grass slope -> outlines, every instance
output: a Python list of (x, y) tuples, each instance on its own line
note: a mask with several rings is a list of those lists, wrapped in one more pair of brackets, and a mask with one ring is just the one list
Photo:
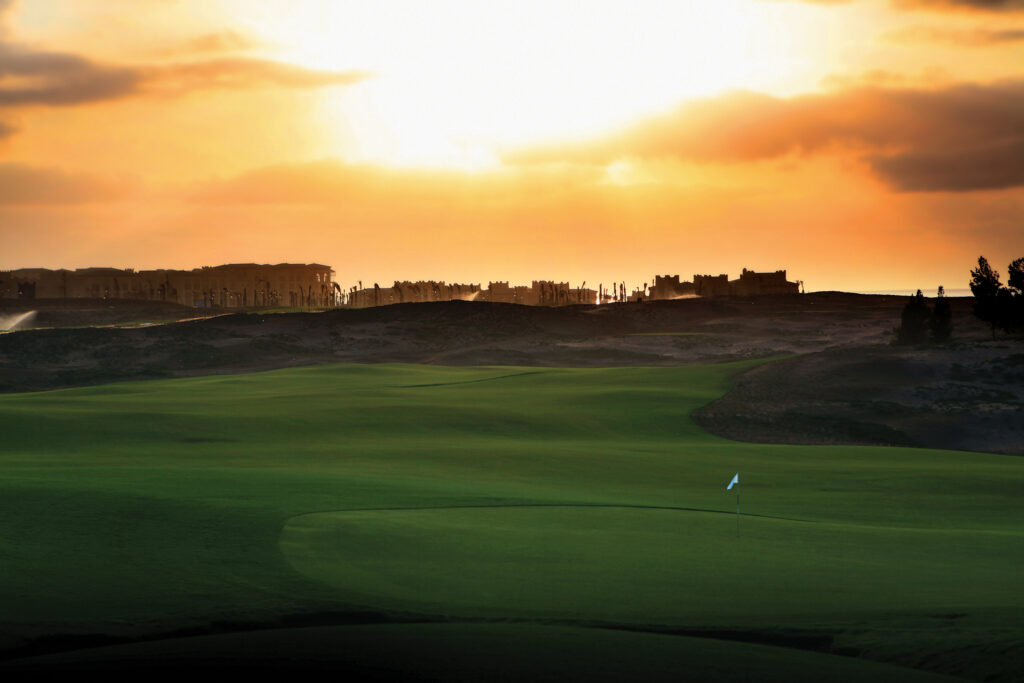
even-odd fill
[[(1012, 678), (1021, 653), (1019, 569), (1024, 558), (1024, 461), (1004, 456), (907, 449), (769, 446), (723, 441), (700, 430), (687, 415), (722, 393), (741, 364), (678, 368), (547, 369), (402, 366), (325, 366), (247, 375), (136, 383), (0, 397), (0, 634), (9, 648), (28, 638), (63, 633), (150, 634), (217, 621), (272, 622), (282, 616), (355, 609), (426, 614), (432, 618), (511, 619), (705, 632), (749, 639), (792, 631), (829, 633), (836, 647), (886, 661), (976, 677)], [(740, 470), (744, 516), (736, 539), (733, 496), (723, 486)], [(810, 653), (786, 650), (798, 662)]]
[(866, 661), (738, 642), (588, 628), (510, 624), (406, 624), (300, 628), (161, 640), (27, 659), (6, 667), (6, 671), (24, 675), (46, 673), (78, 676), (108, 672), (115, 661), (118, 675), (142, 675), (151, 681), (158, 665), (158, 680), (177, 680), (201, 668), (205, 677), (246, 675), (343, 675), (345, 680), (398, 681), (640, 681), (745, 683), (751, 680), (785, 683), (860, 680), (876, 683), (937, 683), (959, 679)]

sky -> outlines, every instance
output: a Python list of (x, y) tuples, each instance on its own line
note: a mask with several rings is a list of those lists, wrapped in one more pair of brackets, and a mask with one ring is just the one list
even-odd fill
[(1024, 255), (1024, 0), (692, 0), (563, 1), (111, 0), (0, 0), (0, 269), (89, 267), (180, 268), (243, 262), (329, 264), (341, 286), (425, 279), (484, 284), (496, 280), (643, 284), (656, 275), (784, 270), (813, 290), (963, 289), (980, 254), (1004, 274), (1007, 262)]

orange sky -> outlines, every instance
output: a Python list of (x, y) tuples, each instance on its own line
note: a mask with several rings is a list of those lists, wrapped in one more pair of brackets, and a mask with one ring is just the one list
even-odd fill
[(1024, 252), (1024, 3), (1020, 0), (728, 0), (680, 2), (345, 2), (311, 0), (0, 0), (0, 268), (113, 266), (186, 268), (230, 262), (320, 262), (332, 265), (342, 286), (416, 278), (479, 283), (500, 279), (643, 283), (658, 275), (785, 269), (810, 290), (960, 289), (980, 253), (1000, 269)]

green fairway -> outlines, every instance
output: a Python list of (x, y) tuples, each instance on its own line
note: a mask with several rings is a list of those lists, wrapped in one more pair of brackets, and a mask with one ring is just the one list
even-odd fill
[[(689, 412), (722, 394), (743, 363), (700, 367), (586, 369), (336, 365), (229, 376), (133, 383), (0, 397), (0, 646), (54, 633), (156, 634), (214, 622), (271, 623), (282, 617), (361, 610), (449, 619), (544, 621), (641, 629), (778, 632), (797, 629), (831, 634), (837, 645), (878, 659), (980, 677), (993, 669), (1007, 680), (1006, 665), (1021, 648), (1024, 548), (1024, 460), (1007, 456), (915, 449), (738, 444), (711, 436), (691, 422)], [(738, 470), (744, 515), (736, 534), (735, 497), (724, 487)]]

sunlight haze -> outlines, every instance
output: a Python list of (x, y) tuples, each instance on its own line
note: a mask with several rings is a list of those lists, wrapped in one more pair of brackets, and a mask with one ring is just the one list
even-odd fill
[(318, 262), (332, 265), (340, 282), (435, 279), (458, 282), (537, 278), (648, 281), (656, 274), (786, 269), (813, 289), (961, 288), (978, 253), (1003, 263), (1020, 244), (1022, 203), (1024, 16), (971, 2), (813, 2), (757, 0), (706, 2), (419, 2), (72, 0), (0, 1), (0, 180), (1, 267), (188, 267), (225, 262)]

